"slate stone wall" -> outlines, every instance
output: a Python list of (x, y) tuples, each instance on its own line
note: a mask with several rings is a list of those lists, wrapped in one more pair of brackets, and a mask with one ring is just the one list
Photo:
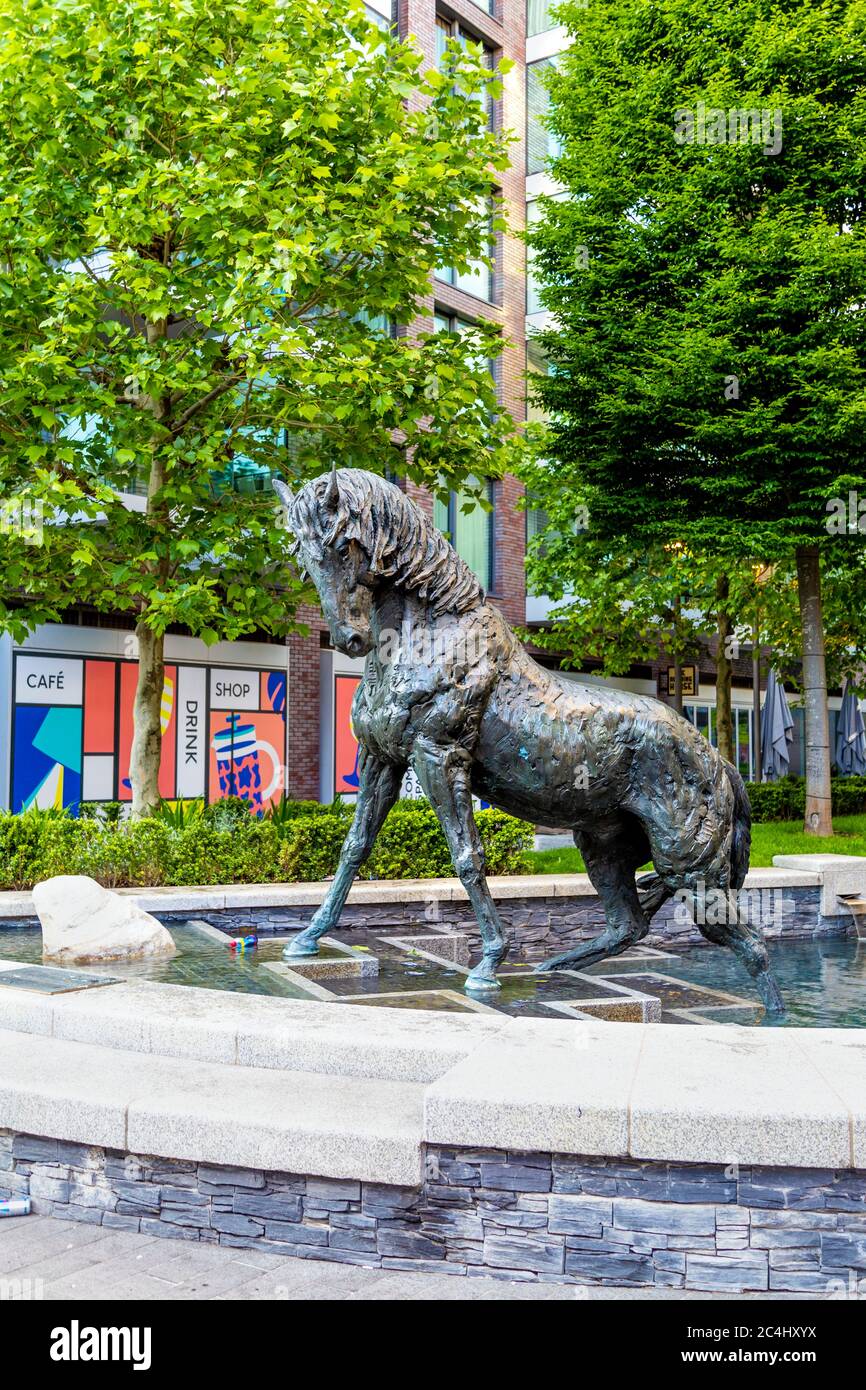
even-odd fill
[[(600, 902), (596, 896), (552, 897), (498, 899), (497, 907), (511, 939), (509, 959), (534, 962), (602, 932), (605, 922)], [(480, 940), (477, 923), (467, 902), (348, 904), (339, 920), (342, 928), (360, 927), (376, 932), (460, 931)], [(805, 939), (827, 935), (842, 936), (856, 934), (851, 915), (829, 918), (820, 916), (820, 888), (785, 888), (780, 899), (764, 899), (765, 932), (766, 938)], [(316, 908), (270, 908), (212, 911), (195, 914), (158, 913), (167, 926), (197, 915), (230, 933), (254, 927), (260, 935), (279, 934), (308, 925)], [(704, 940), (696, 926), (676, 922), (674, 905), (669, 903), (655, 916), (646, 944), (662, 947), (703, 944)]]
[(374, 1267), (520, 1280), (666, 1287), (713, 1291), (781, 1291), (839, 1297), (866, 1296), (866, 1171), (745, 1167), (438, 1148), (426, 1150), (424, 1185), (415, 1189), (145, 1157), (0, 1130), (0, 1196), (30, 1194), (36, 1213), (175, 1239)]

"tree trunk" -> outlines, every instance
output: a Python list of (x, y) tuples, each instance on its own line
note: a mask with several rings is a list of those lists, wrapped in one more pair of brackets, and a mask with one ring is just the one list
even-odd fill
[[(164, 635), (157, 636), (140, 616), (136, 629), (139, 653), (139, 667), (133, 714), (134, 730), (130, 763), (130, 780), (132, 788), (132, 817), (136, 819), (149, 815), (160, 801), (158, 785), (161, 760), (161, 708), (164, 684)], [(169, 523), (163, 503), (157, 499), (166, 481), (165, 463), (157, 446), (151, 456), (146, 507), (147, 519), (157, 536)], [(169, 417), (168, 398), (147, 395), (142, 398), (142, 407), (150, 412), (156, 420), (164, 423)], [(146, 322), (145, 331), (148, 343), (155, 347), (167, 334), (167, 319)], [(156, 569), (162, 581), (167, 579), (167, 562), (164, 557)]]
[(136, 627), (139, 666), (134, 705), (134, 730), (130, 762), (130, 779), (133, 791), (132, 814), (135, 819), (151, 814), (160, 801), (158, 784), (161, 759), (161, 711), (164, 683), (164, 635), (158, 635), (141, 620)]
[(726, 605), (729, 595), (729, 580), (727, 575), (720, 575), (716, 582), (716, 606), (718, 641), (716, 663), (716, 688), (717, 694), (716, 721), (718, 750), (723, 757), (736, 766), (733, 732), (732, 699), (732, 664), (726, 647), (731, 633), (731, 620)]
[(805, 712), (806, 807), (804, 829), (807, 834), (827, 836), (832, 834), (829, 730), (823, 625), (820, 583), (820, 557), (818, 546), (801, 546), (796, 551), (798, 591), (803, 643), (803, 677)]

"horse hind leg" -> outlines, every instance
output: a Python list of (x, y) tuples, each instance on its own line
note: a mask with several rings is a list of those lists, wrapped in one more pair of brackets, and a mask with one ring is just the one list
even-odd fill
[(650, 920), (673, 895), (674, 891), (657, 873), (653, 872), (641, 876), (637, 881), (638, 894), (642, 910), (646, 916)]
[(550, 958), (537, 967), (538, 974), (560, 969), (581, 969), (608, 957), (620, 954), (645, 936), (649, 928), (649, 921), (638, 893), (634, 875), (636, 867), (647, 859), (647, 847), (637, 829), (618, 819), (605, 825), (595, 825), (591, 834), (583, 830), (574, 832), (575, 841), (582, 853), (590, 880), (603, 904), (607, 926), (600, 935), (573, 948)]
[[(727, 894), (721, 921), (706, 921), (710, 909), (708, 904), (696, 900), (693, 914), (702, 935), (713, 944), (731, 948), (754, 981), (758, 992), (768, 1014), (778, 1016), (784, 1014), (785, 1006), (778, 984), (770, 968), (768, 950), (759, 927), (741, 920), (736, 894)], [(719, 915), (718, 910), (712, 916)]]

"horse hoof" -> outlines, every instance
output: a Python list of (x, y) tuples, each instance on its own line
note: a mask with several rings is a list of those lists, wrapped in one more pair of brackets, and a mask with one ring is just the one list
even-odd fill
[(759, 986), (759, 991), (767, 1015), (775, 1019), (780, 1019), (786, 1015), (786, 1008), (781, 994), (774, 980), (763, 987)]
[(318, 946), (316, 938), (304, 940), (306, 934), (304, 932), (286, 945), (282, 953), (282, 960), (288, 960), (308, 957), (318, 955)]
[(479, 966), (467, 976), (464, 987), (466, 992), (490, 992), (500, 989), (501, 985), (495, 974), (485, 968), (483, 972)]

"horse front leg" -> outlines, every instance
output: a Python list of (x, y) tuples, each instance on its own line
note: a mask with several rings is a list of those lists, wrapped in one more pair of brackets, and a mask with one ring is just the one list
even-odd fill
[(359, 757), (359, 789), (355, 815), (341, 851), (336, 874), (323, 904), (314, 915), (309, 926), (290, 942), (283, 951), (283, 959), (289, 960), (318, 954), (318, 939), (336, 926), (357, 872), (370, 853), (388, 813), (398, 797), (404, 771), (381, 761), (362, 748)]
[(469, 990), (491, 990), (500, 988), (495, 972), (506, 953), (507, 945), (499, 916), (487, 886), (483, 848), (473, 814), (470, 780), (471, 755), (456, 745), (439, 745), (422, 737), (415, 743), (412, 762), (421, 784), (436, 813), (445, 836), (455, 869), (468, 895), (481, 931), (483, 950), (482, 959), (466, 978), (465, 987)]

